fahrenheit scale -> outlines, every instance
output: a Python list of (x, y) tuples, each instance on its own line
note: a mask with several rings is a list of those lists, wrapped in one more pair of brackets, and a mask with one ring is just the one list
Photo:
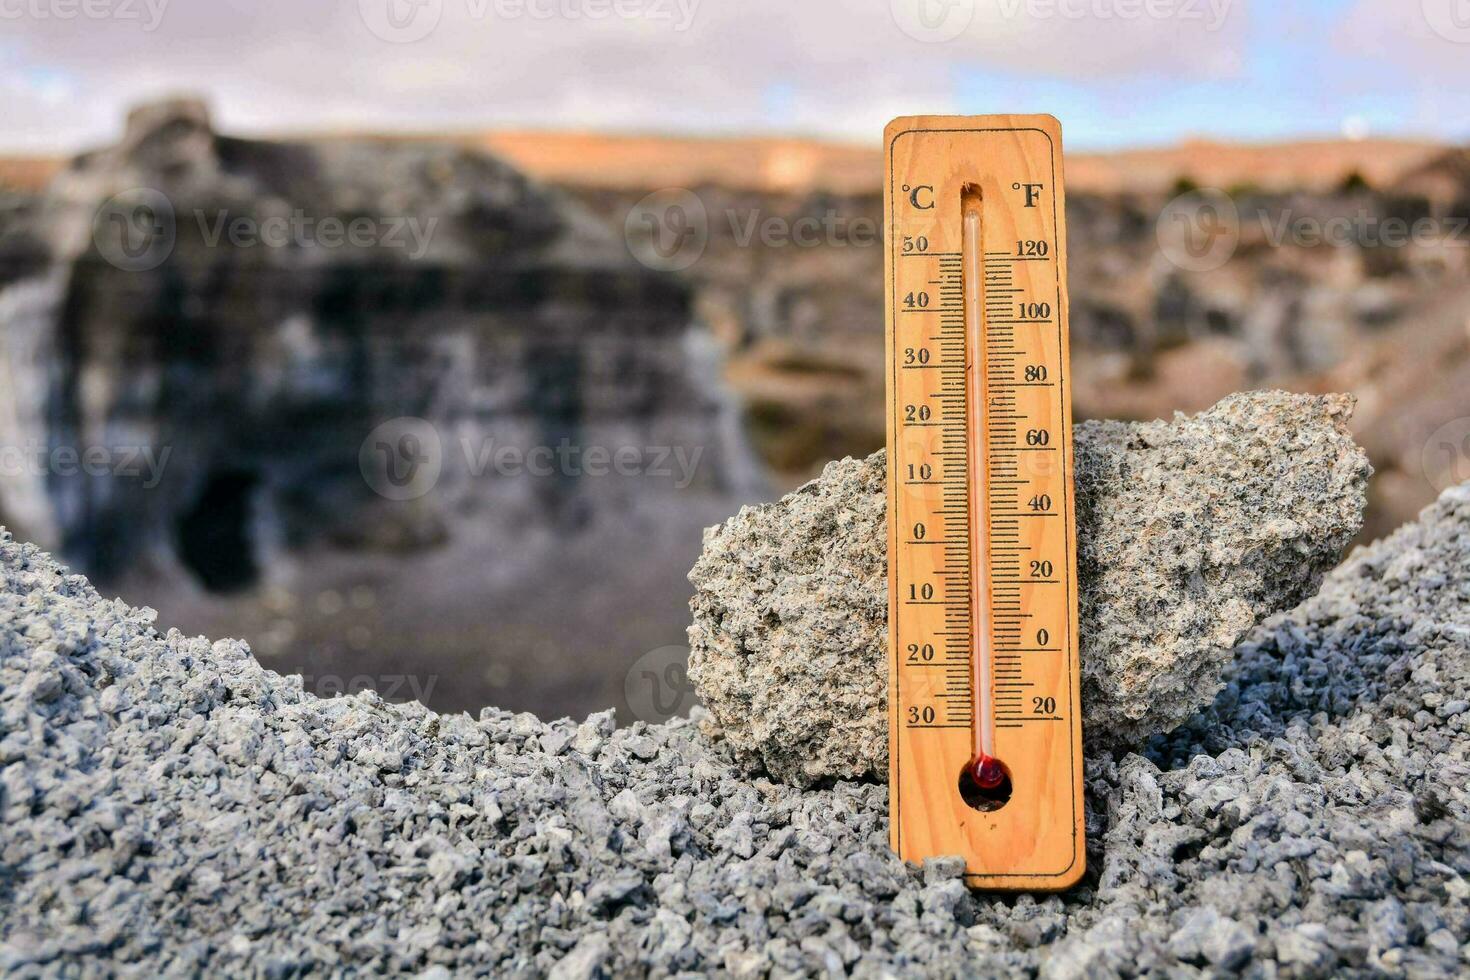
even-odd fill
[(896, 118), (885, 131), (890, 603), (890, 807), (892, 847), (905, 859), (962, 854), (973, 887), (1056, 891), (1077, 882), (1085, 864), (1066, 275), (1066, 250), (1060, 125), (1050, 116)]

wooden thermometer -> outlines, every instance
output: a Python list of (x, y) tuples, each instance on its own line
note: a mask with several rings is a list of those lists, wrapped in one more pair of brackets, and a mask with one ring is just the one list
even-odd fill
[(1064, 206), (1061, 135), (1056, 119), (1043, 115), (921, 116), (895, 119), (885, 131), (890, 679), (890, 807), (892, 847), (906, 860), (962, 854), (973, 887), (1024, 890), (1062, 890), (1080, 879), (1085, 865)]

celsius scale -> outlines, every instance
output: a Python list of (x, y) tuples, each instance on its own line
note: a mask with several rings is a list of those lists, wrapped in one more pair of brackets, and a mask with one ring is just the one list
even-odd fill
[(893, 849), (906, 860), (961, 854), (972, 888), (1039, 891), (1067, 889), (1084, 874), (1085, 851), (1063, 171), (1060, 125), (1051, 115), (903, 116), (885, 129), (886, 331), (888, 413), (890, 834)]

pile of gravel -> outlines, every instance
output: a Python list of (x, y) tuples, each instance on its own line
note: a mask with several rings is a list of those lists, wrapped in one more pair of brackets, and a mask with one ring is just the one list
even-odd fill
[(1252, 633), (1213, 708), (1140, 754), (1095, 753), (1088, 759), (1090, 874), (1081, 888), (1049, 898), (970, 894), (953, 859), (908, 868), (887, 852), (885, 787), (861, 782), (808, 791), (741, 775), (723, 744), (709, 744), (692, 723), (614, 730), (611, 714), (555, 723), (489, 710), (478, 720), (385, 703), (372, 695), (321, 701), (256, 663), (242, 643), (156, 635), (149, 614), (106, 600), (33, 547), (0, 540), (0, 970), (13, 975), (96, 972), (291, 976), (311, 970), (576, 977), (725, 971), (732, 975), (1101, 975), (1121, 971), (1172, 975), (1247, 969), (1260, 976), (1379, 972), (1420, 977), (1464, 974), (1470, 926), (1470, 485), (1451, 490), (1414, 525), (1356, 556), (1327, 578), (1320, 596)]

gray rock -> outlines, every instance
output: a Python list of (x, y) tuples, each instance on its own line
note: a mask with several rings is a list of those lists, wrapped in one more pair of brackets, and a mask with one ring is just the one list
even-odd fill
[[(105, 599), (38, 550), (0, 538), (0, 975), (27, 976), (447, 975), (546, 976), (800, 975), (1061, 977), (1202, 975), (1461, 977), (1470, 965), (1470, 714), (1438, 709), (1470, 697), (1470, 485), (1451, 490), (1416, 524), (1350, 558), (1305, 605), (1260, 625), (1240, 644), (1213, 705), (1136, 753), (1094, 748), (1085, 762), (1090, 877), (1062, 896), (966, 894), (947, 860), (907, 866), (887, 850), (887, 791), (881, 783), (843, 782), (814, 791), (747, 777), (725, 744), (709, 742), (690, 721), (612, 731), (604, 714), (585, 723), (599, 738), (547, 753), (545, 736), (571, 727), (487, 708), (478, 719), (385, 702), (372, 692), (325, 701), (302, 692), (300, 680), (263, 670), (241, 645), (155, 632), (150, 612)], [(636, 738), (653, 746), (646, 760), (627, 750)]]
[(1254, 936), (1240, 924), (1231, 918), (1221, 916), (1217, 910), (1209, 905), (1189, 910), (1182, 916), (1168, 943), (1169, 952), (1180, 960), (1187, 961), (1203, 958), (1212, 964), (1226, 970), (1237, 970), (1250, 958), (1254, 945)]
[(600, 975), (602, 966), (611, 954), (608, 938), (602, 935), (589, 935), (579, 941), (573, 949), (551, 969), (547, 975), (549, 980), (587, 980)]
[(862, 461), (847, 459), (829, 464), (821, 477), (773, 504), (745, 508), (723, 525), (705, 531), (704, 551), (689, 576), (697, 591), (691, 602), (690, 676), (736, 754), (753, 769), (763, 765), (772, 775), (803, 786), (825, 777), (856, 778), (887, 771), (886, 671), (887, 575), (883, 456), (878, 454)]
[[(1133, 744), (1178, 725), (1215, 697), (1235, 642), (1266, 615), (1290, 607), (1312, 592), (1360, 527), (1369, 464), (1346, 430), (1352, 399), (1267, 392), (1231, 396), (1202, 414), (1149, 423), (1087, 422), (1075, 427), (1080, 632), (1085, 736), (1091, 745)], [(690, 676), (719, 731), (745, 765), (801, 786), (829, 778), (883, 777), (887, 770), (887, 622), (885, 457), (882, 451), (864, 460), (834, 461), (819, 478), (773, 504), (749, 507), (705, 535), (704, 551), (693, 570)]]

